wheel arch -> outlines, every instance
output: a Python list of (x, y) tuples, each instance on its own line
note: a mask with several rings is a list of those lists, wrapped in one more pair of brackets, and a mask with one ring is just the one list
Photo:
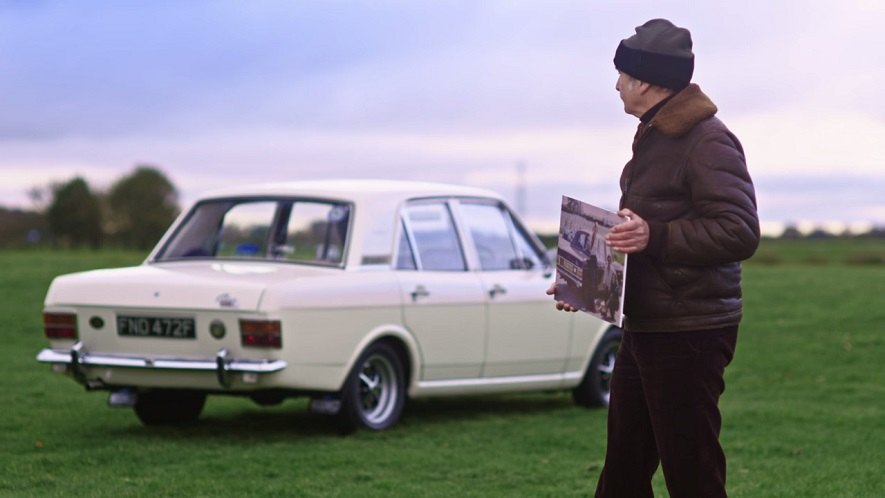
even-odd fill
[(407, 391), (411, 392), (411, 387), (417, 384), (422, 363), (420, 349), (413, 335), (404, 327), (397, 325), (382, 325), (372, 330), (358, 343), (347, 362), (343, 375), (338, 384), (338, 390), (342, 389), (349, 373), (354, 367), (359, 358), (367, 348), (376, 343), (385, 343), (391, 346), (399, 356), (404, 370), (404, 374), (407, 384)]
[[(615, 330), (620, 331), (623, 335), (623, 328), (607, 322), (603, 322), (597, 329), (595, 337), (583, 355), (580, 371), (583, 377), (590, 365), (596, 352), (600, 346), (604, 338), (610, 331)], [(581, 381), (581, 377), (573, 382), (577, 384)]]
[(614, 368), (617, 349), (623, 339), (623, 328), (611, 325), (603, 328), (591, 351), (579, 383), (572, 390), (573, 399), (578, 405), (588, 407), (608, 406), (610, 402), (611, 388), (611, 379)]

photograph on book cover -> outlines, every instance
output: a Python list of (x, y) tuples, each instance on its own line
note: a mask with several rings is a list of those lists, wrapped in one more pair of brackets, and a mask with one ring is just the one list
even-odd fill
[(554, 298), (558, 301), (563, 301), (575, 308), (589, 313), (620, 327), (623, 323), (623, 308), (627, 255), (611, 249), (605, 242), (605, 237), (613, 226), (627, 220), (614, 213), (563, 195), (557, 254), (557, 277)]

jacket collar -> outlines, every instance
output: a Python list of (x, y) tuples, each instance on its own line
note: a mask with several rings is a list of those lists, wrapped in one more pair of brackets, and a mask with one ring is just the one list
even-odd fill
[(701, 91), (699, 85), (691, 84), (673, 96), (654, 116), (649, 124), (668, 136), (674, 138), (678, 138), (684, 135), (701, 121), (715, 115), (718, 109), (714, 103)]
[(640, 121), (644, 124), (648, 124), (667, 103), (677, 94), (673, 93), (663, 99), (653, 106), (640, 117)]

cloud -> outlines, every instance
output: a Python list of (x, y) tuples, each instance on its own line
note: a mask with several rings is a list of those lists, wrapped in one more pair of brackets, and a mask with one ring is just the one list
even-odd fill
[(749, 161), (756, 171), (804, 174), (829, 172), (835, 176), (854, 173), (867, 173), (871, 175), (885, 175), (885, 121), (862, 113), (848, 111), (832, 112), (793, 108), (774, 110), (742, 117), (731, 121), (731, 126), (744, 144)]

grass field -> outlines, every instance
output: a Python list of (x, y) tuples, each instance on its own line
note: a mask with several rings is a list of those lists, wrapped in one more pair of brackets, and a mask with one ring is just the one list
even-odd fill
[[(306, 414), (304, 401), (295, 400), (267, 409), (237, 398), (210, 398), (199, 425), (185, 428), (144, 428), (130, 410), (106, 408), (106, 393), (90, 393), (33, 360), (44, 344), (40, 316), (42, 300), (52, 276), (78, 270), (138, 263), (144, 254), (117, 252), (0, 252), (0, 367), (3, 415), (0, 419), (0, 496), (442, 496), (517, 496), (536, 497), (591, 496), (605, 450), (605, 411), (576, 408), (566, 392), (422, 401), (411, 403), (400, 426), (389, 432), (338, 437), (323, 418)], [(724, 419), (722, 439), (729, 461), (728, 490), (734, 497), (885, 497), (885, 265), (881, 264), (885, 246), (882, 241), (766, 241), (756, 260), (745, 265), (746, 317), (741, 330), (736, 358), (727, 371), (728, 387), (721, 403)], [(656, 495), (667, 496), (660, 472), (655, 479)]]

